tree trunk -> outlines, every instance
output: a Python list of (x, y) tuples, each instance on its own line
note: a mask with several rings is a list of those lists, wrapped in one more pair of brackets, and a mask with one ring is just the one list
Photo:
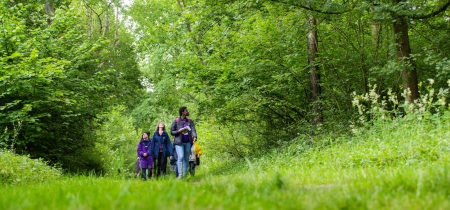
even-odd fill
[(90, 16), (90, 12), (89, 8), (86, 8), (87, 26), (88, 24), (88, 38), (90, 38), (92, 33), (91, 21)]
[(109, 16), (108, 18), (109, 12), (108, 13), (109, 9), (107, 9), (105, 13), (105, 27), (103, 32), (103, 36), (106, 36), (107, 33), (109, 28)]
[(393, 26), (396, 44), (397, 44), (396, 55), (397, 59), (404, 64), (405, 70), (402, 71), (401, 74), (403, 82), (403, 90), (410, 92), (405, 99), (410, 103), (419, 98), (417, 72), (415, 68), (414, 64), (411, 58), (411, 50), (409, 41), (408, 30), (408, 24), (406, 20), (401, 17), (394, 22)]
[(55, 16), (55, 10), (53, 1), (50, 1), (45, 4), (45, 11), (49, 17), (47, 20), (49, 26), (50, 24), (51, 26), (52, 22), (51, 18)]
[[(372, 43), (374, 45), (375, 49), (373, 55), (373, 59), (376, 63), (377, 62), (379, 53), (380, 43), (380, 34), (382, 29), (381, 26), (381, 22), (377, 21), (372, 21), (371, 25)], [(372, 75), (371, 76), (371, 71), (369, 71), (369, 78), (371, 77), (375, 77), (376, 79), (377, 88), (378, 88), (377, 92), (380, 93), (382, 86), (382, 76), (381, 76), (376, 73)]]
[(308, 48), (308, 53), (309, 75), (310, 94), (309, 98), (311, 103), (311, 108), (312, 118), (311, 122), (313, 126), (317, 126), (319, 124), (323, 122), (322, 116), (322, 112), (319, 104), (318, 103), (319, 97), (321, 93), (319, 67), (316, 62), (316, 58), (318, 58), (317, 34), (316, 26), (316, 22), (315, 18), (311, 15), (308, 19), (309, 28), (307, 29), (309, 30), (307, 38)]
[(381, 23), (379, 22), (372, 22), (371, 26), (372, 40), (372, 44), (376, 46), (375, 47), (374, 60), (376, 61), (378, 57), (379, 43), (379, 37), (381, 29)]
[(115, 10), (115, 28), (116, 26), (115, 31), (115, 39), (119, 38), (118, 37), (118, 7), (116, 7)]

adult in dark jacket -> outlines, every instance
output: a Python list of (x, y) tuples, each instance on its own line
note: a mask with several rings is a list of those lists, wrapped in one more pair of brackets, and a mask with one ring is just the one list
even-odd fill
[[(173, 144), (175, 145), (176, 152), (178, 157), (177, 162), (178, 172), (180, 173), (179, 178), (185, 177), (187, 174), (188, 165), (191, 146), (197, 139), (197, 136), (195, 126), (191, 119), (188, 119), (189, 113), (186, 107), (184, 106), (179, 108), (180, 117), (176, 119), (172, 122), (171, 131), (171, 135), (175, 136)], [(182, 128), (187, 128), (185, 127), (190, 127), (190, 131), (186, 132), (187, 130), (182, 131)]]
[(153, 135), (150, 154), (151, 155), (153, 156), (154, 165), (155, 173), (158, 178), (161, 174), (166, 176), (167, 157), (171, 157), (169, 158), (172, 159), (173, 153), (172, 144), (170, 138), (168, 134), (165, 130), (165, 126), (163, 122), (161, 121), (156, 125), (156, 130)]
[[(147, 170), (153, 168), (153, 157), (150, 155), (151, 139), (149, 138), (150, 132), (146, 131), (143, 135), (141, 141), (139, 142), (137, 152), (139, 156), (139, 160), (141, 168), (141, 175), (142, 179), (146, 180), (147, 178)], [(151, 177), (152, 172), (150, 171), (148, 173)]]

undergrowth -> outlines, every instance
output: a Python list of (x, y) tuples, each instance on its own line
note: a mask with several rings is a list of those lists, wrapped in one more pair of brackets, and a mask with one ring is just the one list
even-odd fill
[(177, 180), (172, 176), (159, 180), (141, 181), (123, 177), (65, 176), (59, 179), (27, 184), (6, 185), (0, 189), (0, 209), (31, 209), (43, 206), (47, 208), (80, 209), (128, 209), (147, 208), (224, 209), (450, 209), (450, 154), (450, 112), (439, 104), (425, 102), (415, 110), (392, 114), (396, 110), (380, 109), (368, 109), (371, 121), (362, 121), (360, 126), (355, 126), (351, 134), (339, 136), (324, 134), (317, 136), (300, 136), (272, 150), (257, 151), (241, 158), (225, 154), (212, 154), (205, 150), (200, 166), (196, 170), (196, 176), (183, 180)]
[(32, 183), (41, 182), (57, 178), (61, 176), (61, 171), (57, 169), (47, 165), (43, 160), (39, 159), (31, 159), (27, 156), (17, 155), (9, 151), (5, 150), (0, 150), (0, 180), (3, 184)]

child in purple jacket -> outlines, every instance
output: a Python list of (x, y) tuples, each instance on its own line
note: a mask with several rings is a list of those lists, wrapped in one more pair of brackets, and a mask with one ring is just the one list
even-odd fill
[[(153, 157), (149, 155), (150, 148), (152, 139), (149, 138), (150, 132), (146, 131), (143, 135), (141, 141), (139, 142), (137, 152), (139, 156), (139, 160), (141, 168), (141, 176), (143, 180), (147, 180), (147, 169), (149, 169), (153, 168)], [(151, 171), (149, 170), (148, 174), (149, 174), (151, 178)]]

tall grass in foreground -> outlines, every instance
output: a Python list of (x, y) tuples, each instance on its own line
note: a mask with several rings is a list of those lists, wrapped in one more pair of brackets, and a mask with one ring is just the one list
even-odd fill
[(446, 209), (450, 208), (449, 189), (450, 179), (449, 166), (442, 166), (436, 167), (428, 167), (418, 170), (410, 167), (388, 168), (384, 171), (376, 170), (359, 170), (351, 169), (342, 171), (342, 175), (359, 175), (359, 179), (348, 179), (344, 182), (333, 185), (295, 184), (295, 177), (283, 177), (283, 175), (255, 176), (247, 174), (218, 179), (214, 177), (203, 175), (189, 181), (169, 180), (151, 181), (127, 180), (92, 177), (78, 177), (28, 185), (16, 186), (8, 186), (0, 188), (0, 209), (141, 209), (146, 208), (155, 209)]
[(14, 186), (1, 186), (0, 209), (133, 209), (146, 208), (169, 209), (450, 209), (450, 168), (448, 151), (450, 130), (449, 115), (445, 113), (438, 117), (425, 117), (420, 120), (403, 118), (389, 123), (381, 121), (375, 122), (372, 129), (363, 131), (352, 137), (341, 137), (337, 139), (322, 138), (321, 145), (304, 149), (306, 144), (299, 142), (293, 142), (289, 145), (256, 158), (249, 158), (234, 162), (222, 162), (222, 164), (209, 164), (206, 157), (202, 162), (203, 166), (198, 171), (196, 176), (187, 180), (175, 180), (171, 178), (163, 180), (153, 180), (145, 182), (139, 180), (95, 177), (66, 177), (45, 182), (18, 184)]
[(186, 180), (176, 180), (172, 178), (144, 182), (139, 180), (119, 178), (87, 177), (64, 177), (59, 179), (33, 183), (18, 183), (14, 185), (3, 185), (0, 189), (0, 209), (139, 209), (143, 208), (158, 209), (450, 209), (450, 116), (450, 111), (431, 111), (425, 109), (399, 117), (393, 118), (386, 114), (371, 121), (369, 126), (356, 129), (352, 135), (335, 137), (324, 135), (319, 138), (315, 137), (308, 140), (296, 139), (279, 148), (269, 151), (263, 151), (252, 157), (240, 159), (209, 155), (206, 150), (202, 160), (202, 165), (196, 173), (197, 175)]

